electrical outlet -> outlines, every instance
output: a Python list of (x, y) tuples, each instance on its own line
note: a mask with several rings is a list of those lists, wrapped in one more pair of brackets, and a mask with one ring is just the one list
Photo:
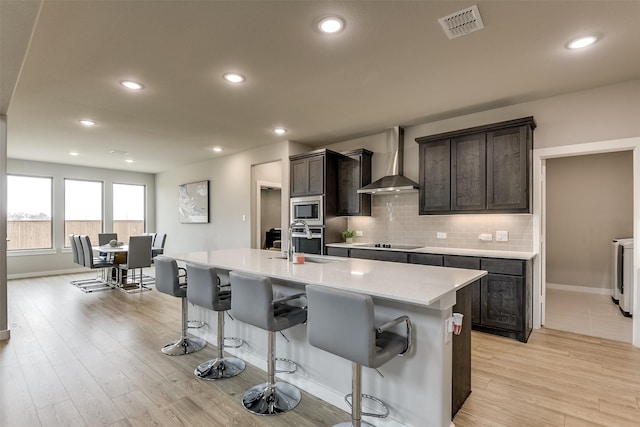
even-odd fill
[(437, 234), (436, 238), (439, 239), (447, 239), (447, 233), (445, 232), (437, 232)]
[(489, 233), (479, 234), (479, 240), (484, 241), (492, 241), (492, 234)]
[(359, 230), (357, 230), (355, 236), (358, 237), (363, 237), (363, 231)]
[(509, 240), (509, 235), (508, 231), (496, 231), (496, 241), (499, 242), (508, 242)]

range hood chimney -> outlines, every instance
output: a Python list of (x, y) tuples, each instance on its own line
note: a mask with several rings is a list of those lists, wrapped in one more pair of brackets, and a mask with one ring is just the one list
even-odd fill
[(386, 175), (370, 184), (356, 191), (361, 194), (395, 194), (399, 192), (416, 192), (419, 188), (418, 184), (402, 175), (403, 171), (404, 128), (398, 127), (394, 127), (387, 130), (387, 152), (389, 155), (389, 161)]

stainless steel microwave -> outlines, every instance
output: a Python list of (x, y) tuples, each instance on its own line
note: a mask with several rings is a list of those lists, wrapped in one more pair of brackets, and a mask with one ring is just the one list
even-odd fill
[(313, 196), (290, 198), (290, 218), (292, 222), (298, 220), (303, 220), (310, 226), (324, 226), (324, 215), (323, 211), (324, 201), (324, 196), (320, 195), (321, 196)]

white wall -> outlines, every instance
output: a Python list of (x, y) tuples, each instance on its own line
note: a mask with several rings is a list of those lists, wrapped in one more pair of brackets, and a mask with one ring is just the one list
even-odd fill
[(156, 220), (155, 215), (155, 176), (151, 174), (57, 164), (13, 159), (8, 159), (7, 173), (12, 174), (49, 177), (53, 177), (53, 249), (41, 251), (31, 251), (9, 252), (7, 260), (7, 272), (10, 278), (25, 277), (36, 275), (56, 274), (83, 269), (72, 262), (72, 257), (69, 249), (63, 249), (67, 238), (64, 229), (64, 178), (102, 181), (104, 185), (104, 222), (105, 232), (110, 232), (112, 225), (112, 183), (146, 185), (146, 191), (147, 221), (146, 226), (148, 231), (155, 231)]
[(546, 159), (546, 277), (548, 283), (603, 289), (607, 291), (611, 289), (610, 251), (612, 238), (633, 237), (633, 151), (618, 152)]
[[(290, 145), (287, 141), (174, 169), (157, 175), (156, 180), (157, 202), (156, 206), (157, 218), (157, 229), (167, 233), (167, 247), (164, 254), (213, 249), (251, 247), (252, 199), (252, 166), (268, 162), (281, 160), (282, 194), (289, 194), (289, 165)], [(177, 214), (177, 185), (204, 179), (210, 180), (210, 224), (179, 224)], [(287, 213), (288, 197), (283, 197), (282, 211)], [(288, 222), (288, 215), (283, 215), (283, 229)]]

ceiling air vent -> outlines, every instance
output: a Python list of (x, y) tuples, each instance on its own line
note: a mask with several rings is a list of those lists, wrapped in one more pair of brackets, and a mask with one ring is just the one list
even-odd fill
[(484, 28), (484, 26), (477, 5), (473, 6), (462, 10), (441, 18), (438, 20), (450, 40)]

